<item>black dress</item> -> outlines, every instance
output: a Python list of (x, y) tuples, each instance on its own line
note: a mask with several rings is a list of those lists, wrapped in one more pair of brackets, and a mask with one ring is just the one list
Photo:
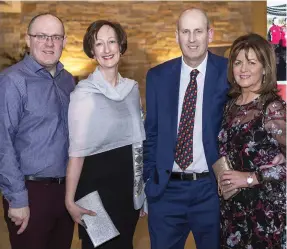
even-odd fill
[(286, 155), (286, 107), (284, 102), (278, 97), (270, 97), (263, 105), (260, 97), (245, 105), (239, 105), (228, 103), (219, 137), (220, 154), (223, 156), (227, 155), (235, 170), (249, 172), (256, 172), (260, 184), (250, 188), (245, 188), (237, 195), (231, 199), (226, 201), (221, 198), (221, 249), (278, 249), (285, 248), (285, 241), (283, 237), (285, 233), (284, 229), (286, 224), (286, 164), (281, 164), (265, 170), (260, 170), (259, 166), (271, 164), (274, 157), (281, 152)]
[[(83, 167), (75, 196), (75, 200), (77, 200), (93, 191), (98, 190), (104, 206), (110, 216), (116, 227), (119, 231), (120, 235), (96, 248), (103, 249), (132, 249), (133, 236), (140, 212), (134, 209), (133, 200), (133, 166), (132, 145), (128, 145), (120, 148), (115, 149), (98, 154), (92, 155), (85, 158)], [(82, 249), (90, 249), (94, 248), (84, 228), (79, 224), (79, 236), (82, 241)]]

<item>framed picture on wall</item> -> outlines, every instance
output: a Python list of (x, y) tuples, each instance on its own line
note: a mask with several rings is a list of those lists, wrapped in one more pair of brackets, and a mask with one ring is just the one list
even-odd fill
[(286, 101), (286, 40), (287, 36), (286, 29), (286, 10), (287, 4), (283, 4), (283, 1), (279, 0), (267, 0), (267, 40), (271, 43), (276, 55), (277, 74), (277, 78), (278, 88), (280, 89), (280, 93)]

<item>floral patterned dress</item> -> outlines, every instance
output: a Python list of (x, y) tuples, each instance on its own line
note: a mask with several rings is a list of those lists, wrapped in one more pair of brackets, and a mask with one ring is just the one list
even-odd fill
[(234, 169), (243, 172), (254, 172), (260, 184), (256, 185), (251, 188), (243, 188), (239, 194), (226, 201), (221, 198), (221, 248), (250, 249), (277, 249), (285, 248), (285, 240), (282, 236), (285, 234), (286, 216), (286, 164), (280, 164), (268, 169), (262, 170), (258, 166), (270, 164), (277, 154), (282, 153), (286, 156), (286, 106), (284, 101), (277, 96), (271, 96), (267, 97), (259, 97), (253, 101), (245, 105), (239, 105), (235, 104), (235, 100), (231, 100), (226, 107), (222, 128), (219, 135), (220, 156), (227, 156), (231, 162)]

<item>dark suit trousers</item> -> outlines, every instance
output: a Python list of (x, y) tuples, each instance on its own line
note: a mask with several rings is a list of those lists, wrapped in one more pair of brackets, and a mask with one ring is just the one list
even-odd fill
[(148, 218), (151, 243), (151, 249), (183, 249), (189, 232), (192, 231), (195, 239), (197, 249), (219, 249), (219, 201), (216, 188), (215, 189), (214, 182), (208, 177), (192, 181), (170, 180), (163, 194), (160, 198), (153, 200), (148, 200)]
[(65, 184), (49, 183), (27, 181), (26, 186), (28, 190), (30, 213), (30, 217), (28, 225), (25, 231), (21, 234), (17, 236), (17, 232), (21, 226), (16, 226), (8, 217), (8, 210), (9, 206), (7, 201), (3, 197), (4, 215), (8, 228), (12, 249), (70, 249), (73, 235), (74, 224), (65, 207), (64, 199), (65, 195)]

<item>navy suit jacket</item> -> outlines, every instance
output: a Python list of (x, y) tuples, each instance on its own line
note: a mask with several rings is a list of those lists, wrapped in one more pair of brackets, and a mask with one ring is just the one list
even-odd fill
[[(149, 70), (147, 74), (146, 85), (146, 103), (147, 113), (145, 122), (146, 136), (146, 140), (144, 143), (144, 179), (146, 182), (146, 194), (148, 198), (152, 198), (159, 197), (163, 192), (168, 182), (173, 165), (177, 138), (178, 108), (180, 76), (181, 70), (182, 58), (180, 57), (159, 65)], [(224, 106), (227, 100), (227, 93), (229, 86), (227, 79), (227, 59), (213, 54), (209, 52), (208, 56), (203, 97), (203, 110), (202, 119), (203, 143), (205, 155), (210, 172), (213, 172), (212, 167), (213, 163), (218, 159), (218, 140), (217, 138), (221, 124)], [(216, 179), (212, 173), (214, 185), (216, 188)]]

